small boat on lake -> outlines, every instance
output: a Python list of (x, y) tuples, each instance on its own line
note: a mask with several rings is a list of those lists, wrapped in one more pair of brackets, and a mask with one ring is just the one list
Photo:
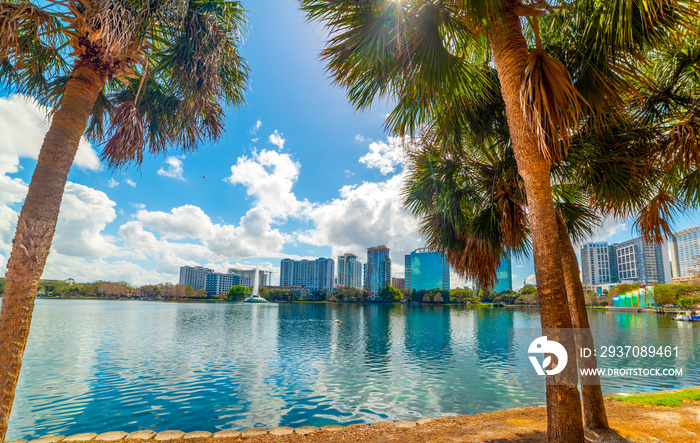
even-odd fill
[(683, 314), (680, 314), (673, 318), (674, 320), (679, 321), (700, 321), (700, 315), (699, 315), (694, 311), (687, 311)]

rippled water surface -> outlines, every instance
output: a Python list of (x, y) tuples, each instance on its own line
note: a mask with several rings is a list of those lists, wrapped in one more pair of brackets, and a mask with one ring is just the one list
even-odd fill
[[(342, 424), (484, 412), (544, 402), (544, 381), (536, 375), (525, 354), (529, 341), (519, 329), (539, 327), (537, 310), (517, 309), (328, 304), (271, 304), (267, 305), (68, 300), (38, 300), (11, 418), (8, 439), (33, 438), (44, 435), (119, 430), (218, 430), (235, 428)], [(604, 380), (604, 392), (632, 392), (700, 384), (700, 355), (693, 343), (700, 325), (677, 324), (666, 316), (588, 311), (598, 344), (632, 343), (679, 346), (679, 357), (672, 363), (683, 368), (683, 377), (620, 378)], [(601, 360), (601, 366), (617, 364)]]

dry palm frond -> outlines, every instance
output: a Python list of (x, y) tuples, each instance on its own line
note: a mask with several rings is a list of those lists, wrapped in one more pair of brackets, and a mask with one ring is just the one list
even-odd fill
[(109, 139), (104, 148), (102, 154), (102, 159), (107, 162), (111, 168), (116, 168), (132, 162), (141, 163), (143, 159), (143, 154), (145, 142), (144, 135), (144, 125), (143, 118), (133, 101), (127, 101), (117, 104), (111, 114)]
[(667, 164), (678, 163), (682, 164), (686, 169), (692, 166), (700, 167), (700, 108), (694, 107), (688, 112), (685, 120), (672, 128), (669, 135), (669, 146), (666, 152), (666, 160)]
[(570, 133), (576, 128), (581, 118), (582, 112), (580, 102), (586, 102), (576, 89), (567, 70), (562, 63), (555, 59), (546, 55), (542, 49), (535, 49), (528, 56), (521, 86), (520, 94), (521, 104), (526, 121), (534, 132), (540, 150), (547, 161), (554, 163), (561, 161), (568, 150)]
[(679, 208), (679, 204), (676, 198), (669, 192), (662, 190), (652, 199), (640, 212), (634, 226), (640, 233), (644, 237), (645, 241), (656, 243), (662, 243), (665, 237), (669, 237), (673, 232), (670, 222), (678, 212)]
[(58, 28), (58, 21), (49, 13), (28, 3), (17, 3), (0, 2), (0, 43), (0, 59), (10, 56), (14, 52), (21, 51), (20, 36), (30, 34), (34, 39), (43, 38), (50, 42), (55, 41)]

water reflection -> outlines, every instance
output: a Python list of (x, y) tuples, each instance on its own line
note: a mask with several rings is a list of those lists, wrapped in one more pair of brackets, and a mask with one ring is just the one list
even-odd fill
[[(218, 430), (228, 428), (317, 425), (407, 419), (436, 415), (484, 412), (543, 401), (543, 380), (535, 375), (524, 352), (531, 339), (521, 328), (539, 328), (537, 310), (470, 307), (332, 304), (188, 304), (145, 302), (38, 300), (7, 439), (32, 438), (43, 435), (145, 429)], [(589, 312), (597, 345), (621, 342), (678, 346), (679, 356), (674, 362), (684, 368), (684, 377), (626, 378), (604, 381), (604, 392), (629, 392), (700, 384), (700, 363), (694, 342), (699, 325), (672, 321), (668, 315)], [(599, 358), (602, 367), (611, 367), (616, 363)], [(624, 362), (638, 364), (633, 358)]]

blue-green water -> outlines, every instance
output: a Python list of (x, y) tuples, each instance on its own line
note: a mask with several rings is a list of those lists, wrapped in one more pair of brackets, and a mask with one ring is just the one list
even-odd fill
[[(543, 403), (544, 382), (528, 363), (519, 328), (539, 328), (539, 315), (534, 309), (511, 309), (339, 304), (271, 304), (267, 305), (68, 300), (38, 300), (11, 418), (8, 439), (31, 438), (44, 435), (89, 432), (179, 429), (183, 431), (313, 425), (407, 419), (448, 414), (468, 414)], [(700, 385), (700, 353), (693, 345), (700, 325), (678, 324), (666, 316), (588, 311), (598, 344), (615, 344), (626, 337), (638, 337), (635, 343), (679, 346), (683, 377), (618, 378), (603, 380), (605, 393), (642, 391)]]

